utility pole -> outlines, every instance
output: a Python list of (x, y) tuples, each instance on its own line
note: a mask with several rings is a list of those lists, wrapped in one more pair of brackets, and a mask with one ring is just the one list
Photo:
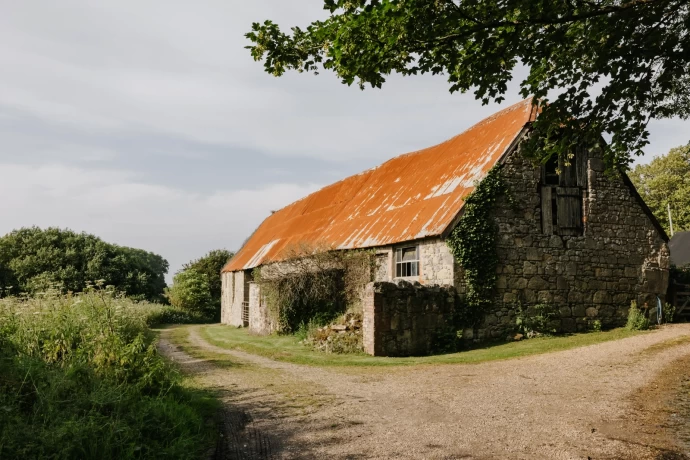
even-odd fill
[(671, 212), (670, 203), (667, 203), (668, 216), (669, 220), (670, 230), (671, 236), (672, 238), (674, 234), (673, 227)]

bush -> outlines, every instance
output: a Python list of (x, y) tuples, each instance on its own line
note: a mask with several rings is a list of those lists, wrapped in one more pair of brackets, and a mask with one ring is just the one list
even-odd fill
[(159, 325), (176, 324), (200, 324), (212, 322), (214, 321), (207, 315), (196, 312), (181, 309), (169, 306), (159, 306), (161, 307), (152, 309), (147, 316), (147, 325), (151, 327)]
[(676, 309), (675, 305), (668, 303), (664, 303), (663, 307), (662, 308), (662, 318), (664, 323), (672, 323), (673, 321)]
[(199, 315), (212, 317), (214, 313), (214, 308), (210, 293), (208, 279), (207, 275), (192, 269), (187, 269), (176, 274), (173, 280), (173, 285), (167, 290), (166, 295), (171, 305), (177, 309), (190, 312)]
[(649, 320), (644, 312), (637, 307), (637, 304), (634, 300), (631, 304), (629, 311), (626, 325), (626, 329), (631, 330), (645, 330), (649, 329), (650, 325)]
[(275, 322), (280, 333), (292, 334), (298, 331), (302, 325), (317, 322), (327, 324), (347, 312), (361, 312), (361, 295), (367, 283), (373, 280), (375, 265), (375, 253), (369, 250), (346, 251), (334, 251), (321, 247), (313, 247), (306, 244), (288, 248), (285, 252), (287, 258), (283, 262), (256, 268), (253, 273), (254, 279), (260, 286), (271, 316)]
[(516, 325), (519, 331), (527, 337), (531, 337), (541, 335), (550, 335), (558, 333), (560, 324), (559, 317), (559, 313), (555, 306), (547, 304), (538, 304), (525, 308), (518, 304), (517, 308)]
[(103, 459), (198, 458), (211, 441), (206, 421), (216, 410), (215, 401), (206, 394), (183, 387), (177, 372), (157, 354), (155, 336), (147, 327), (151, 315), (161, 311), (161, 306), (135, 302), (115, 295), (113, 291), (93, 291), (75, 295), (44, 294), (36, 298), (21, 299), (11, 298), (0, 300), (0, 458)]

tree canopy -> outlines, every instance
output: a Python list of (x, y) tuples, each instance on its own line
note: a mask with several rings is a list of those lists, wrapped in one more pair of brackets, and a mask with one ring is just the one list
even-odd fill
[(655, 158), (648, 164), (638, 165), (631, 171), (629, 175), (640, 194), (666, 231), (669, 232), (668, 207), (670, 205), (674, 231), (690, 231), (690, 142), (687, 145), (671, 149), (667, 154)]
[(173, 286), (169, 289), (167, 295), (172, 305), (187, 310), (199, 312), (216, 320), (220, 319), (222, 285), (220, 272), (223, 267), (234, 254), (227, 250), (222, 249), (218, 250), (212, 250), (201, 258), (187, 262), (174, 278)]
[(212, 250), (201, 258), (189, 262), (183, 265), (183, 270), (193, 269), (200, 273), (205, 274), (208, 278), (209, 288), (209, 292), (214, 303), (220, 308), (221, 288), (221, 281), (220, 272), (223, 267), (235, 254), (225, 249)]
[(163, 294), (166, 284), (164, 277), (168, 270), (168, 262), (160, 256), (143, 250), (110, 244), (93, 235), (55, 228), (41, 229), (37, 227), (16, 230), (0, 238), (0, 296), (11, 294), (32, 293), (51, 287), (58, 287), (65, 291), (81, 292), (89, 284), (102, 280), (106, 285), (110, 285), (132, 297), (155, 301), (164, 300)]
[(208, 276), (193, 269), (186, 269), (178, 272), (174, 277), (173, 284), (167, 291), (167, 297), (170, 303), (173, 307), (202, 315), (206, 317), (212, 317), (215, 313), (214, 305), (211, 299)]
[(301, 72), (318, 72), (321, 68), (333, 71), (345, 83), (381, 87), (389, 74), (414, 75), (428, 73), (446, 75), (451, 92), (473, 90), (475, 97), (485, 103), (502, 101), (513, 72), (520, 63), (529, 68), (528, 76), (520, 82), (521, 94), (539, 101), (541, 113), (533, 126), (535, 133), (524, 146), (524, 151), (544, 161), (553, 155), (567, 156), (577, 144), (599, 145), (602, 134), (608, 133), (610, 141), (601, 146), (609, 166), (627, 166), (648, 142), (647, 125), (650, 119), (690, 115), (690, 2), (686, 0), (567, 0), (545, 1), (521, 0), (324, 0), (324, 8), (330, 13), (328, 19), (313, 22), (305, 28), (294, 27), (286, 34), (273, 22), (254, 23), (247, 36), (253, 43), (249, 48), (255, 60), (264, 60), (265, 71), (278, 76), (291, 69)]

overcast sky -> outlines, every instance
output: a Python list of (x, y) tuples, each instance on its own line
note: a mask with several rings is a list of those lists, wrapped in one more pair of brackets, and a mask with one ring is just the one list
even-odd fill
[[(436, 144), (453, 136), (500, 108), (495, 105), (483, 107), (469, 95), (449, 95), (444, 77), (391, 78), (382, 90), (365, 90), (344, 86), (332, 74), (269, 76), (250, 57), (244, 36), (253, 22), (271, 18), (284, 26), (303, 25), (324, 15), (321, 0), (206, 0), (114, 1), (62, 0), (55, 2), (0, 0), (0, 235), (22, 226), (57, 226), (92, 233), (114, 243), (146, 249), (163, 255), (171, 263), (171, 275), (185, 262), (216, 248), (236, 249), (270, 211), (281, 207), (317, 188), (380, 163), (393, 156)], [(690, 121), (667, 120), (651, 124), (651, 144), (643, 161), (690, 140)], [(514, 84), (503, 106), (521, 100)]]

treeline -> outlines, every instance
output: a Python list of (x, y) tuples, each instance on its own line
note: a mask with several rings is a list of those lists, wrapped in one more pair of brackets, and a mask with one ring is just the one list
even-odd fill
[(184, 264), (182, 270), (178, 271), (174, 277), (173, 284), (166, 292), (170, 304), (179, 309), (202, 315), (210, 320), (219, 321), (221, 310), (221, 292), (222, 286), (220, 272), (229, 259), (233, 257), (235, 253), (222, 249), (211, 251), (202, 257)]
[(164, 292), (166, 287), (165, 276), (169, 267), (168, 262), (159, 255), (139, 249), (131, 248), (108, 243), (93, 235), (75, 232), (66, 229), (30, 227), (16, 230), (0, 238), (0, 298), (20, 294), (32, 294), (56, 287), (65, 292), (82, 292), (88, 284), (101, 280), (106, 285), (112, 285), (117, 291), (125, 293), (129, 298), (159, 302), (165, 302)]
[(671, 149), (667, 154), (656, 157), (648, 164), (637, 165), (629, 174), (638, 191), (665, 230), (670, 232), (669, 213), (669, 207), (672, 216), (674, 231), (690, 231), (690, 142), (686, 145)]

